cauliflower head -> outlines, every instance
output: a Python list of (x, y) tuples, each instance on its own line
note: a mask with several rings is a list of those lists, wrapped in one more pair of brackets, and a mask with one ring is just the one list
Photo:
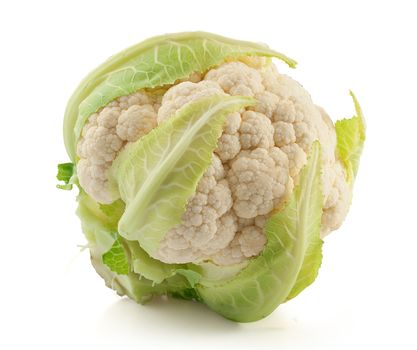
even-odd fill
[[(61, 179), (80, 188), (78, 213), (90, 246), (93, 265), (109, 286), (141, 303), (156, 294), (169, 294), (202, 301), (226, 317), (237, 320), (253, 320), (266, 316), (280, 303), (297, 294), (315, 279), (320, 262), (322, 238), (342, 224), (350, 205), (354, 179), (364, 138), (364, 125), (361, 110), (353, 94), (357, 116), (334, 124), (323, 108), (317, 106), (303, 86), (287, 75), (279, 72), (270, 57), (277, 57), (293, 67), (294, 61), (262, 45), (236, 41), (204, 33), (184, 33), (151, 39), (113, 58), (88, 76), (69, 102), (65, 124), (67, 150), (75, 165), (73, 174), (65, 174), (65, 166), (60, 167)], [(236, 294), (251, 286), (252, 279), (261, 285), (258, 297), (251, 296), (260, 309), (248, 310)], [(286, 284), (272, 299), (272, 304), (265, 300), (268, 277), (273, 279), (272, 285)], [(107, 73), (107, 80), (93, 87), (94, 78)]]
[(77, 145), (77, 155), (80, 159), (77, 165), (78, 176), (81, 187), (95, 200), (100, 203), (109, 204), (118, 198), (110, 190), (107, 172), (121, 149), (129, 142), (134, 142), (171, 117), (184, 105), (213, 95), (248, 95), (256, 98), (256, 105), (228, 115), (212, 159), (212, 163), (201, 179), (195, 193), (188, 201), (181, 223), (167, 233), (155, 258), (168, 263), (183, 263), (210, 260), (223, 265), (238, 263), (261, 252), (266, 242), (265, 234), (249, 220), (246, 225), (237, 223), (243, 219), (255, 220), (271, 213), (282, 206), (288, 198), (306, 161), (313, 142), (319, 139), (322, 152), (322, 178), (324, 201), (321, 230), (324, 235), (340, 226), (349, 208), (351, 191), (342, 165), (336, 154), (336, 132), (332, 122), (323, 109), (314, 105), (308, 92), (298, 83), (289, 77), (279, 73), (273, 63), (261, 65), (256, 68), (242, 62), (227, 62), (207, 71), (198, 82), (185, 81), (169, 87), (162, 97), (141, 91), (117, 99), (89, 117)]

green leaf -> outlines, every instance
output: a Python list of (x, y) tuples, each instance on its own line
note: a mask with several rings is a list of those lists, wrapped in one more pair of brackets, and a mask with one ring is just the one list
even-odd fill
[(125, 248), (125, 250), (129, 252), (132, 268), (134, 272), (143, 276), (154, 283), (159, 284), (178, 273), (186, 278), (192, 287), (198, 282), (201, 276), (198, 272), (198, 268), (192, 264), (167, 264), (151, 257), (142, 249), (137, 241), (130, 241), (120, 237), (121, 242)]
[(127, 275), (129, 272), (129, 264), (127, 259), (122, 245), (121, 244), (119, 239), (116, 239), (113, 245), (110, 250), (103, 254), (102, 259), (104, 264), (112, 271), (118, 274), (123, 275)]
[[(90, 222), (94, 225), (98, 225), (111, 233), (114, 241), (118, 223), (119, 219), (123, 212), (121, 212), (121, 207), (125, 204), (120, 200), (116, 201), (109, 205), (103, 205), (98, 203), (89, 196), (88, 196), (86, 192), (81, 189), (79, 194), (77, 198), (79, 205), (77, 211), (77, 213), (81, 220), (83, 225), (89, 224)], [(106, 250), (110, 249), (109, 246)]]
[[(89, 248), (92, 264), (96, 271), (104, 280), (107, 286), (115, 290), (120, 295), (127, 295), (131, 298), (139, 302), (143, 302), (149, 299), (151, 295), (147, 286), (146, 281), (137, 281), (138, 277), (131, 273), (128, 275), (120, 275), (110, 270), (103, 262), (102, 255), (110, 250), (114, 243), (116, 238), (116, 233), (110, 229), (114, 224), (109, 222), (108, 218), (100, 209), (98, 204), (88, 196), (85, 192), (81, 190), (77, 198), (78, 202), (77, 214), (81, 221), (83, 231), (88, 241), (87, 247)], [(139, 289), (144, 292), (141, 295)]]
[(118, 230), (119, 234), (128, 240), (139, 241), (140, 245), (148, 254), (152, 255), (157, 251), (159, 243), (169, 229), (180, 223), (181, 217), (184, 212), (187, 201), (195, 192), (198, 182), (211, 162), (212, 154), (222, 130), (225, 117), (232, 112), (254, 103), (253, 99), (245, 97), (213, 96), (187, 105), (182, 108), (171, 118), (134, 143), (124, 149), (115, 160), (109, 172), (109, 177), (114, 188), (118, 187), (121, 197), (126, 204), (126, 209), (119, 221)]
[(179, 275), (185, 277), (183, 288), (187, 289), (192, 288), (199, 282), (202, 277), (199, 266), (192, 264), (167, 264), (151, 257), (144, 251), (136, 241), (129, 241), (120, 237), (119, 238), (121, 243), (129, 253), (130, 258), (130, 263), (135, 273), (142, 276), (156, 285), (170, 281), (174, 276)]
[(181, 275), (185, 277), (190, 285), (190, 286), (194, 288), (197, 283), (201, 280), (201, 274), (189, 268), (185, 268), (183, 269), (179, 269), (175, 270), (175, 273)]
[(267, 245), (261, 255), (251, 261), (237, 276), (226, 282), (215, 285), (204, 286), (203, 284), (197, 285), (197, 290), (204, 303), (214, 310), (227, 318), (241, 322), (248, 322), (260, 319), (270, 314), (280, 304), (286, 301), (294, 287), (303, 265), (309, 247), (310, 241), (319, 235), (323, 200), (320, 179), (320, 146), (316, 141), (312, 148), (308, 162), (301, 173), (299, 183), (289, 200), (285, 208), (268, 219), (264, 229), (268, 239)]
[[(108, 265), (103, 263), (103, 254), (111, 250), (117, 238), (124, 248), (123, 239), (112, 230), (114, 223), (111, 218), (102, 211), (98, 203), (93, 200), (82, 190), (77, 198), (78, 202), (77, 214), (81, 221), (83, 231), (88, 241), (88, 247), (90, 252), (92, 264), (98, 274), (102, 277), (109, 288), (113, 289), (120, 295), (126, 295), (139, 303), (144, 303), (150, 300), (154, 295), (158, 295), (174, 293), (183, 294), (190, 288), (190, 284), (185, 277), (177, 274), (167, 278), (158, 284), (153, 281), (146, 278), (138, 273), (129, 270), (128, 274), (120, 274), (111, 270)], [(129, 250), (125, 249), (125, 258), (121, 257), (121, 260), (127, 259), (129, 266), (133, 266), (130, 260)], [(123, 252), (118, 248), (119, 254)]]
[(78, 207), (76, 212), (81, 221), (83, 231), (88, 241), (88, 247), (93, 249), (95, 253), (100, 256), (100, 262), (104, 253), (110, 250), (116, 238), (115, 231), (111, 229), (114, 225), (100, 209), (99, 204), (89, 197), (82, 189), (77, 197)]
[(66, 148), (70, 158), (74, 163), (76, 159), (76, 144), (86, 121), (90, 115), (118, 97), (130, 94), (140, 89), (160, 87), (188, 77), (192, 72), (204, 72), (213, 67), (222, 63), (227, 59), (236, 59), (243, 56), (254, 56), (275, 57), (284, 61), (291, 67), (295, 67), (295, 61), (278, 52), (271, 50), (265, 45), (243, 41), (235, 40), (204, 32), (169, 34), (148, 39), (113, 56), (89, 74), (79, 85), (69, 100), (65, 114), (64, 127), (64, 136)]
[(188, 288), (190, 289), (186, 289), (176, 292), (174, 292), (168, 293), (174, 298), (186, 300), (190, 300), (201, 301), (201, 300), (197, 292), (194, 288)]
[(249, 261), (246, 260), (240, 263), (231, 265), (217, 265), (210, 261), (205, 261), (198, 264), (199, 272), (201, 276), (200, 283), (205, 286), (217, 285), (221, 283), (225, 282), (236, 276), (243, 268), (247, 267)]
[(106, 217), (106, 223), (107, 221), (109, 227), (112, 231), (117, 232), (117, 228), (120, 217), (123, 215), (125, 209), (125, 205), (123, 201), (119, 199), (110, 204), (104, 204), (98, 203), (98, 206), (100, 210)]
[(305, 255), (304, 259), (303, 264), (297, 278), (296, 282), (291, 291), (287, 297), (287, 301), (293, 298), (314, 282), (318, 274), (322, 261), (322, 248), (323, 242), (318, 231), (315, 234), (311, 235)]
[(65, 183), (63, 184), (57, 184), (56, 187), (63, 190), (71, 190), (73, 186), (74, 173), (75, 167), (73, 163), (60, 163), (62, 164), (58, 164), (58, 172), (56, 177), (59, 181), (63, 181)]
[(360, 106), (353, 92), (349, 92), (352, 98), (355, 106), (356, 115), (349, 119), (338, 120), (335, 125), (337, 140), (337, 152), (340, 159), (344, 165), (346, 171), (348, 183), (352, 184), (356, 176), (358, 170), (360, 159), (364, 144), (366, 127), (364, 117)]
[(116, 221), (118, 221), (124, 212), (125, 206), (124, 202), (120, 200), (117, 200), (110, 204), (103, 204), (99, 203), (99, 207), (102, 212), (110, 218), (111, 218)]

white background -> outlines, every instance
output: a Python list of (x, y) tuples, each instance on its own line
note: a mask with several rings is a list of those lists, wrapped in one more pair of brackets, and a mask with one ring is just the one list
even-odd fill
[[(0, 7), (0, 71), (1, 231), (0, 348), (5, 349), (235, 349), (273, 348), (282, 349), (328, 349), (381, 348), (416, 349), (417, 298), (417, 227), (416, 155), (417, 151), (417, 89), (416, 12), (411, 1), (257, 1), (100, 1), (2, 1)], [(253, 324), (236, 324), (225, 320), (198, 304), (179, 301), (156, 301), (144, 307), (118, 297), (103, 284), (90, 265), (87, 251), (79, 254), (77, 245), (85, 243), (75, 211), (75, 192), (58, 191), (55, 186), (56, 163), (68, 161), (62, 138), (62, 120), (66, 101), (83, 76), (109, 56), (152, 35), (189, 30), (205, 30), (239, 39), (264, 42), (296, 59), (300, 64), (294, 72), (278, 62), (281, 71), (291, 74), (310, 91), (315, 102), (324, 106), (334, 119), (351, 116), (354, 110), (347, 89), (354, 90), (363, 107), (367, 120), (367, 140), (356, 184), (353, 205), (343, 227), (326, 239), (323, 264), (317, 281), (296, 299), (283, 305), (268, 318)]]

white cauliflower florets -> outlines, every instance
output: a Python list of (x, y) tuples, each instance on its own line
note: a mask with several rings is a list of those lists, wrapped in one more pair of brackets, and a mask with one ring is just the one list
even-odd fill
[(145, 105), (134, 105), (123, 111), (120, 115), (118, 121), (117, 128), (116, 126), (117, 135), (123, 140), (132, 142), (135, 141), (146, 134), (153, 129), (156, 125), (156, 114), (154, 109), (152, 105), (147, 104)]
[(238, 216), (244, 218), (254, 218), (259, 215), (266, 215), (279, 205), (284, 198), (289, 181), (288, 170), (288, 160), (284, 153), (278, 148), (274, 147), (268, 150), (260, 148), (251, 151), (243, 151), (232, 161), (230, 170), (227, 177), (234, 196), (234, 201), (233, 208)]
[(107, 172), (118, 153), (128, 141), (135, 141), (140, 137), (146, 134), (156, 126), (156, 113), (152, 104), (154, 99), (142, 92), (138, 92), (130, 95), (121, 97), (111, 103), (100, 111), (91, 115), (83, 129), (81, 137), (77, 147), (77, 154), (80, 159), (77, 165), (77, 173), (81, 187), (92, 197), (98, 202), (106, 204), (110, 204), (116, 199), (108, 187)]
[(266, 242), (266, 237), (263, 232), (262, 229), (256, 226), (246, 226), (235, 236), (229, 245), (212, 256), (213, 262), (220, 265), (227, 265), (239, 263), (248, 258), (258, 255), (262, 250)]
[(176, 111), (186, 104), (199, 99), (215, 95), (224, 95), (223, 91), (218, 84), (214, 82), (204, 81), (198, 83), (188, 82), (183, 82), (170, 88), (165, 94), (162, 99), (162, 104), (158, 112), (158, 116), (157, 118), (159, 124), (173, 115)]
[(240, 141), (242, 149), (248, 149), (263, 148), (268, 149), (274, 146), (274, 141), (273, 137), (274, 133), (274, 129), (269, 119), (263, 114), (252, 111), (245, 111), (242, 115), (242, 120), (240, 128)]
[(336, 162), (334, 167), (329, 170), (334, 172), (333, 181), (329, 185), (328, 195), (324, 204), (322, 220), (322, 234), (323, 236), (327, 234), (331, 231), (339, 228), (343, 221), (349, 208), (352, 192), (351, 194), (351, 189), (345, 179), (345, 171), (341, 163), (342, 162)]
[[(237, 228), (236, 219), (230, 211), (233, 203), (230, 189), (228, 183), (224, 178), (224, 169), (219, 159), (213, 154), (213, 163), (206, 171), (199, 183), (196, 192), (189, 201), (185, 212), (182, 219), (182, 223), (167, 233), (160, 245), (159, 253), (156, 257), (160, 260), (168, 263), (172, 262), (174, 254), (176, 263), (183, 263), (191, 261), (198, 261), (208, 257), (215, 252), (226, 247), (234, 237)], [(181, 237), (181, 246), (178, 247), (178, 237)]]
[(215, 153), (218, 155), (222, 162), (225, 162), (233, 158), (240, 152), (241, 148), (240, 139), (239, 141), (240, 135), (238, 131), (241, 125), (241, 117), (240, 113), (235, 112), (227, 116), (226, 121), (223, 132), (218, 141), (218, 144)]
[(258, 103), (254, 106), (228, 115), (210, 166), (200, 180), (195, 194), (189, 199), (180, 224), (169, 231), (161, 242), (159, 250), (154, 257), (167, 263), (183, 263), (210, 260), (219, 265), (227, 265), (241, 262), (260, 253), (266, 243), (263, 227), (271, 212), (282, 208), (297, 183), (300, 172), (307, 161), (308, 153), (314, 140), (320, 140), (322, 152), (322, 188), (324, 199), (322, 222), (322, 236), (333, 230), (342, 223), (350, 204), (351, 190), (346, 181), (344, 168), (335, 155), (336, 139), (335, 129), (331, 120), (322, 108), (315, 106), (306, 90), (298, 83), (289, 77), (278, 73), (274, 65), (266, 65), (267, 59), (248, 57), (237, 61), (227, 62), (202, 74), (193, 74), (187, 79), (157, 93), (139, 92), (119, 98), (89, 118), (78, 144), (77, 153), (80, 159), (76, 167), (80, 183), (88, 194), (100, 203), (111, 203), (114, 199), (108, 189), (107, 171), (120, 150), (129, 142), (134, 142), (173, 115), (182, 107), (190, 102), (214, 95), (241, 95), (254, 97)]
[[(323, 235), (341, 224), (347, 212), (350, 202), (350, 189), (346, 182), (343, 168), (340, 162), (335, 156), (336, 136), (333, 124), (323, 109), (314, 105), (309, 94), (300, 84), (289, 77), (278, 73), (275, 66), (271, 65), (262, 72), (263, 82), (266, 91), (256, 96), (259, 102), (253, 109), (259, 112), (266, 111), (272, 120), (275, 129), (274, 136), (275, 145), (281, 148), (283, 152), (287, 154), (289, 161), (290, 175), (296, 182), (300, 171), (306, 162), (308, 152), (313, 142), (318, 139), (321, 145), (322, 167), (322, 180), (324, 200), (324, 210), (322, 222), (322, 231)], [(330, 195), (336, 183), (334, 179), (334, 168), (339, 168), (338, 180), (345, 185), (339, 184), (337, 194), (333, 190), (332, 199)]]
[(223, 64), (218, 68), (210, 70), (205, 76), (205, 80), (217, 82), (224, 91), (225, 92), (231, 95), (253, 96), (258, 93), (264, 90), (264, 86), (262, 84), (262, 79), (259, 71), (246, 65), (241, 62), (231, 62)]

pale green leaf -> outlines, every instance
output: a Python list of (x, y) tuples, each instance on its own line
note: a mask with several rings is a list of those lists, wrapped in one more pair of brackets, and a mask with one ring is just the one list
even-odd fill
[(291, 67), (295, 67), (296, 62), (281, 53), (271, 50), (265, 45), (243, 41), (235, 40), (204, 32), (170, 34), (152, 38), (131, 47), (113, 56), (89, 74), (80, 84), (70, 99), (65, 113), (64, 128), (64, 136), (66, 148), (71, 160), (76, 162), (76, 145), (82, 129), (87, 119), (90, 115), (118, 97), (130, 94), (140, 89), (160, 87), (188, 77), (192, 72), (204, 72), (213, 67), (222, 63), (227, 59), (236, 59), (243, 56), (254, 56), (275, 57), (281, 59)]
[(248, 322), (260, 319), (268, 315), (280, 304), (285, 302), (296, 282), (303, 265), (311, 239), (319, 235), (323, 200), (320, 181), (320, 147), (317, 141), (313, 145), (308, 163), (301, 172), (299, 183), (289, 200), (285, 208), (268, 219), (264, 229), (268, 239), (267, 245), (261, 255), (251, 260), (247, 267), (230, 280), (214, 285), (205, 286), (201, 284), (197, 286), (197, 290), (204, 303), (217, 312), (230, 319), (241, 322)]
[(104, 280), (107, 286), (115, 290), (121, 295), (127, 295), (131, 298), (140, 301), (144, 301), (150, 298), (151, 294), (149, 293), (148, 289), (141, 294), (140, 293), (142, 289), (138, 289), (138, 284), (144, 284), (136, 278), (132, 278), (132, 272), (128, 275), (120, 275), (110, 270), (103, 262), (102, 255), (110, 250), (116, 239), (116, 233), (109, 227), (114, 226), (100, 209), (98, 204), (88, 196), (85, 192), (81, 191), (77, 199), (78, 203), (77, 214), (81, 221), (83, 231), (88, 241), (88, 248), (90, 252), (91, 262), (97, 272)]
[(201, 280), (201, 274), (194, 270), (189, 268), (185, 268), (183, 269), (177, 269), (175, 270), (175, 274), (178, 274), (184, 276), (192, 288), (194, 288), (197, 283)]
[(347, 181), (352, 185), (357, 173), (360, 159), (365, 139), (365, 133), (366, 129), (364, 117), (360, 106), (353, 92), (350, 92), (352, 98), (354, 102), (356, 112), (355, 116), (349, 119), (343, 119), (336, 122), (335, 126), (337, 138), (337, 149), (338, 155), (345, 168), (347, 176)]
[(200, 275), (197, 271), (197, 268), (191, 264), (167, 264), (151, 257), (142, 249), (137, 241), (129, 241), (120, 237), (121, 241), (126, 250), (129, 252), (132, 268), (134, 272), (157, 284), (159, 284), (178, 273), (186, 277), (189, 282), (191, 287), (200, 279)]
[(231, 265), (217, 265), (210, 261), (205, 261), (198, 264), (199, 272), (201, 276), (200, 283), (205, 286), (216, 285), (220, 283), (225, 282), (236, 276), (243, 268), (247, 267), (249, 262), (250, 261), (246, 260), (240, 263)]
[(323, 242), (320, 236), (320, 232), (316, 231), (311, 235), (305, 255), (304, 260), (296, 281), (291, 291), (287, 297), (287, 301), (288, 300), (293, 298), (314, 282), (318, 274), (322, 261), (322, 248)]
[(106, 216), (106, 220), (108, 223), (109, 228), (114, 232), (117, 232), (118, 222), (120, 218), (123, 214), (125, 209), (125, 205), (123, 201), (119, 199), (110, 204), (104, 204), (98, 203), (98, 206), (101, 212)]
[[(179, 274), (170, 275), (159, 284), (152, 280), (146, 278), (142, 275), (133, 271), (131, 259), (129, 255), (130, 250), (125, 248), (124, 240), (111, 228), (115, 226), (115, 208), (110, 208), (111, 205), (103, 211), (101, 206), (89, 197), (85, 192), (81, 191), (78, 197), (78, 204), (77, 213), (81, 221), (83, 231), (88, 241), (88, 247), (90, 252), (92, 264), (99, 275), (104, 279), (107, 286), (115, 290), (120, 295), (126, 295), (140, 303), (144, 303), (151, 299), (153, 295), (171, 294), (186, 295), (190, 294), (190, 282), (183, 276)], [(111, 270), (108, 265), (103, 263), (103, 254), (106, 254), (115, 245), (116, 239), (123, 245), (125, 256), (120, 256), (120, 261), (128, 261), (129, 265), (129, 270), (128, 274), (120, 274)], [(122, 250), (118, 247), (118, 255), (122, 255)], [(106, 213), (110, 214), (108, 217)]]

